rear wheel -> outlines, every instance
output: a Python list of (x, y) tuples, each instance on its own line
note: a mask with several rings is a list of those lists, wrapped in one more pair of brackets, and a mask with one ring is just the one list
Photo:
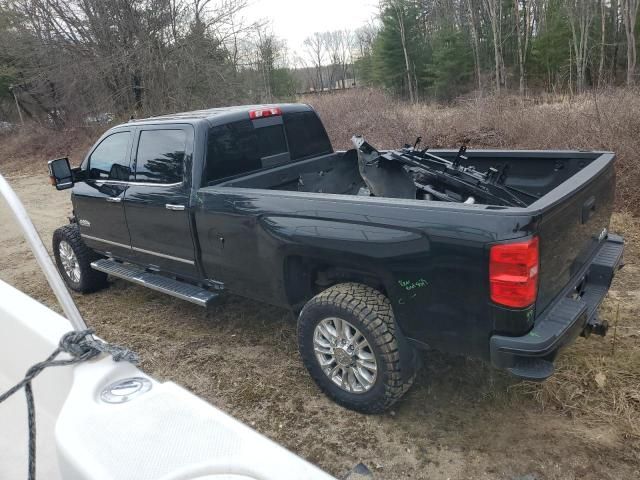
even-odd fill
[(333, 286), (317, 295), (306, 304), (300, 315), (298, 323), (298, 341), (300, 353), (306, 368), (321, 390), (340, 405), (364, 413), (381, 413), (399, 400), (412, 384), (416, 373), (415, 364), (403, 365), (400, 359), (400, 349), (395, 327), (395, 322), (389, 300), (383, 294), (368, 286), (355, 283), (346, 283)]
[(53, 251), (57, 267), (66, 284), (71, 289), (78, 292), (85, 293), (96, 291), (108, 285), (106, 274), (95, 270), (90, 266), (91, 262), (99, 258), (99, 255), (86, 246), (82, 240), (78, 227), (74, 223), (57, 229), (53, 235)]

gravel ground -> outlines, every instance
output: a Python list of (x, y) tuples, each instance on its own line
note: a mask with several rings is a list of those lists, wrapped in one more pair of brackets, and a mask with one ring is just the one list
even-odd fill
[[(82, 314), (102, 338), (132, 347), (142, 355), (142, 369), (159, 379), (177, 382), (305, 458), (339, 477), (360, 461), (369, 466), (377, 479), (512, 479), (516, 478), (597, 480), (640, 478), (640, 444), (637, 436), (629, 434), (628, 422), (601, 421), (588, 415), (561, 409), (547, 408), (531, 394), (525, 394), (513, 380), (479, 362), (430, 352), (425, 354), (425, 366), (414, 387), (392, 412), (378, 416), (366, 416), (342, 409), (325, 398), (310, 380), (298, 357), (295, 339), (295, 320), (285, 311), (227, 294), (209, 312), (198, 307), (116, 279), (108, 289), (91, 295), (75, 297)], [(27, 247), (14, 226), (3, 203), (0, 207), (0, 277), (58, 311), (55, 300)], [(53, 230), (64, 223), (71, 208), (67, 192), (57, 192), (47, 185), (44, 177), (15, 176), (9, 179), (26, 205), (45, 243), (49, 244)], [(633, 299), (634, 304), (622, 313), (637, 312), (640, 296), (636, 279), (638, 270), (633, 264), (619, 275), (611, 295)], [(605, 357), (611, 349), (610, 339), (580, 340), (563, 354), (563, 358), (583, 354), (585, 342), (591, 342), (588, 353)], [(620, 345), (640, 349), (631, 332), (627, 343)], [(613, 309), (605, 307), (605, 315), (612, 315)]]

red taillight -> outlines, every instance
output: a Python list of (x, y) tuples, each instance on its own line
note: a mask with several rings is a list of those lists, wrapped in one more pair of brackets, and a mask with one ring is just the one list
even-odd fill
[(538, 237), (534, 237), (527, 241), (495, 245), (491, 247), (489, 271), (491, 301), (509, 307), (522, 308), (529, 306), (535, 302), (537, 295), (539, 260), (539, 242)]
[(257, 119), (261, 118), (281, 115), (282, 113), (281, 109), (277, 107), (272, 108), (268, 108), (256, 110), (253, 110), (249, 112), (250, 119)]

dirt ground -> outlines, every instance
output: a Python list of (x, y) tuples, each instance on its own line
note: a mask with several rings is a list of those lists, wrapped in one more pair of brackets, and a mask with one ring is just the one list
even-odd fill
[[(364, 416), (338, 407), (321, 394), (303, 368), (296, 349), (294, 319), (285, 311), (227, 294), (210, 311), (119, 280), (113, 280), (110, 288), (95, 294), (75, 298), (89, 325), (103, 338), (132, 347), (142, 356), (142, 369), (159, 379), (175, 381), (334, 475), (341, 476), (360, 461), (368, 465), (377, 479), (552, 479), (623, 480), (640, 478), (640, 440), (635, 391), (616, 387), (615, 379), (628, 378), (637, 388), (640, 371), (625, 370), (628, 359), (638, 358), (640, 347), (638, 259), (638, 222), (627, 216), (616, 215), (613, 226), (629, 239), (626, 268), (618, 275), (602, 313), (613, 324), (619, 304), (620, 313), (615, 337), (581, 339), (563, 353), (554, 382), (542, 387), (518, 383), (480, 362), (430, 352), (424, 355), (425, 365), (414, 387), (392, 412), (379, 416)], [(14, 225), (4, 204), (0, 201), (0, 278), (57, 310), (56, 302), (33, 258)], [(46, 245), (54, 229), (65, 223), (70, 209), (69, 194), (48, 187), (44, 174), (32, 178), (15, 175), (9, 179), (29, 211)], [(594, 381), (593, 372), (605, 371), (606, 381)]]

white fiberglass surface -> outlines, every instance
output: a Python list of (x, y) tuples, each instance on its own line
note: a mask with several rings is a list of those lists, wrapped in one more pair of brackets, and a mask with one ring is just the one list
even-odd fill
[[(37, 478), (50, 480), (103, 479), (217, 480), (286, 479), (331, 480), (332, 477), (231, 417), (173, 383), (158, 383), (129, 363), (114, 363), (110, 358), (103, 356), (72, 367), (49, 368), (34, 381), (37, 419)], [(0, 323), (3, 344), (0, 350), (0, 390), (4, 391), (19, 381), (30, 366), (46, 358), (56, 347), (60, 337), (72, 328), (67, 320), (0, 280)], [(20, 391), (0, 407), (0, 476), (2, 480), (25, 479), (27, 472), (27, 422), (24, 392)], [(132, 377), (146, 377), (152, 389), (124, 403), (115, 404), (102, 401), (99, 394), (113, 382)]]
[[(67, 320), (4, 282), (0, 281), (0, 328), (2, 332), (0, 352), (0, 392), (5, 391), (21, 380), (29, 367), (47, 357), (55, 348), (60, 337), (72, 328)], [(59, 478), (54, 432), (55, 420), (70, 390), (73, 379), (73, 370), (61, 369), (49, 369), (33, 381), (33, 389), (36, 402), (37, 434), (37, 477), (55, 480)], [(27, 413), (25, 395), (22, 389), (0, 405), (0, 478), (10, 480), (27, 478)]]

